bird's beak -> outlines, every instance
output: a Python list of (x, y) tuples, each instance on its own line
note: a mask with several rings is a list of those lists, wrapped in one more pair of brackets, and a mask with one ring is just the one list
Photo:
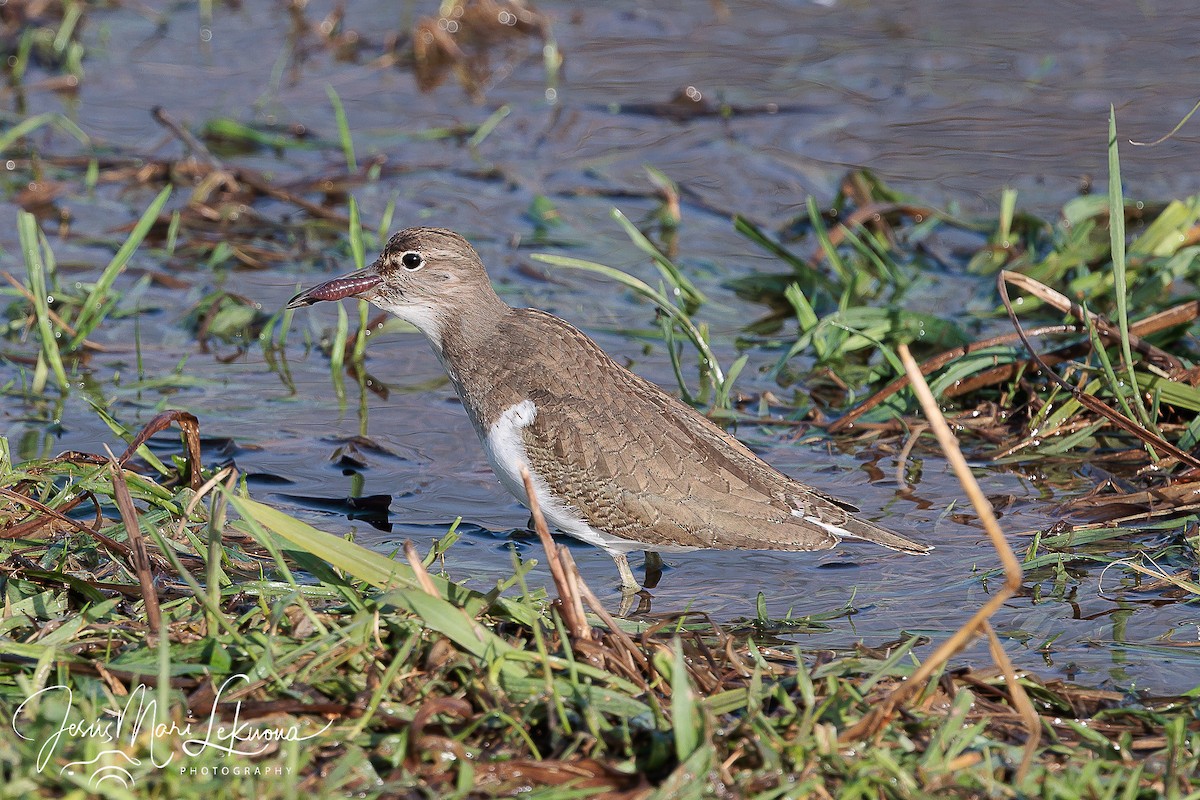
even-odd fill
[(297, 294), (287, 303), (286, 308), (293, 309), (308, 306), (321, 301), (336, 301), (348, 298), (359, 297), (382, 283), (382, 279), (374, 264), (363, 269), (337, 277)]

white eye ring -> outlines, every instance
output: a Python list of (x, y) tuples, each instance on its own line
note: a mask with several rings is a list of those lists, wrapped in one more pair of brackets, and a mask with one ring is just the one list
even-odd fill
[(417, 271), (425, 265), (425, 260), (420, 252), (411, 250), (403, 253), (400, 257), (399, 261), (404, 268), (409, 271)]

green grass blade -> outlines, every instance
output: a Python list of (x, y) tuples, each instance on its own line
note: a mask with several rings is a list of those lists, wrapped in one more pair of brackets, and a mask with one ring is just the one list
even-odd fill
[(674, 324), (670, 317), (663, 315), (659, 318), (659, 325), (662, 336), (677, 383), (680, 389), (682, 400), (691, 405), (697, 404), (697, 400), (691, 392), (684, 377), (679, 356), (679, 349), (676, 345)]
[(51, 111), (26, 118), (4, 133), (0, 135), (0, 153), (4, 152), (16, 141), (43, 126), (53, 123), (57, 115)]
[(1126, 261), (1131, 256), (1145, 258), (1170, 256), (1176, 253), (1190, 241), (1188, 233), (1200, 218), (1200, 196), (1194, 196), (1181, 200), (1172, 200), (1153, 220), (1137, 238), (1126, 247)]
[(702, 720), (693, 690), (689, 682), (686, 662), (680, 641), (676, 638), (673, 644), (673, 659), (671, 673), (671, 706), (673, 733), (677, 759), (681, 763), (686, 761), (700, 745)]
[(34, 297), (34, 311), (42, 347), (41, 354), (52, 371), (61, 391), (66, 392), (69, 386), (59, 347), (58, 333), (51, 321), (46, 276), (46, 267), (40, 246), (42, 235), (34, 215), (22, 210), (18, 214), (18, 225), (19, 239), (32, 293)]
[(1111, 105), (1108, 136), (1108, 156), (1109, 178), (1108, 188), (1110, 240), (1114, 275), (1114, 288), (1122, 357), (1125, 374), (1132, 390), (1133, 407), (1141, 424), (1148, 430), (1155, 430), (1138, 387), (1129, 337), (1128, 312), (1128, 292), (1126, 254), (1126, 237), (1123, 194), (1121, 182), (1119, 156), (1116, 134), (1115, 111)]
[(347, 166), (349, 172), (354, 173), (358, 171), (353, 142), (348, 123), (348, 119), (343, 105), (338, 94), (332, 85), (326, 85), (326, 91), (332, 105), (339, 134), (339, 139), (341, 143)]
[[(1139, 383), (1143, 389), (1160, 394), (1162, 402), (1200, 414), (1200, 389), (1185, 383), (1149, 374), (1139, 373)], [(1190, 449), (1181, 444), (1182, 449)]]
[(748, 362), (749, 358), (748, 354), (743, 354), (732, 363), (727, 375), (719, 386), (713, 406), (718, 409), (725, 409), (731, 406), (730, 398), (735, 381)]
[(1017, 192), (1011, 188), (1005, 188), (1002, 192), (1000, 214), (998, 228), (998, 243), (1003, 247), (1007, 247), (1011, 238), (1017, 196)]
[(223, 489), (228, 500), (241, 516), (253, 519), (263, 527), (310, 554), (314, 555), (346, 573), (373, 586), (384, 588), (398, 587), (413, 588), (420, 587), (410, 566), (336, 536), (319, 530), (274, 508)]
[[(365, 243), (361, 223), (359, 207), (355, 198), (351, 197), (349, 201), (349, 242), (353, 260), (356, 270), (362, 270), (365, 264)], [(353, 363), (361, 363), (365, 354), (367, 338), (366, 334), (368, 324), (369, 304), (363, 300), (357, 301), (359, 322), (358, 334), (355, 340), (352, 356)]]
[(814, 197), (810, 196), (807, 201), (807, 208), (813, 229), (832, 269), (837, 275), (840, 282), (840, 287), (844, 290), (854, 287), (854, 276), (846, 266), (841, 256), (833, 245)]
[(0, 153), (5, 152), (18, 140), (30, 133), (44, 126), (49, 124), (62, 129), (70, 134), (85, 146), (90, 146), (91, 142), (90, 137), (72, 121), (61, 114), (48, 112), (26, 118), (8, 130), (0, 134)]
[(337, 303), (337, 321), (330, 353), (330, 361), (331, 377), (337, 397), (341, 400), (345, 400), (345, 387), (342, 373), (345, 359), (349, 323), (347, 313), (343, 304)]
[(502, 105), (481, 124), (467, 141), (467, 145), (472, 151), (480, 145), (512, 111), (511, 105)]
[(388, 240), (395, 214), (397, 197), (394, 194), (386, 206), (380, 220), (378, 227), (378, 244), (381, 249)]
[(819, 288), (832, 295), (838, 294), (841, 288), (825, 274), (815, 269), (806, 261), (769, 236), (758, 226), (749, 220), (739, 215), (734, 215), (734, 229), (761, 248), (784, 261), (795, 273), (798, 282), (806, 294), (811, 294), (814, 290)]
[[(338, 536), (320, 530), (279, 510), (221, 488), (234, 509), (241, 515), (305, 552), (318, 558), (349, 575), (373, 586), (412, 588), (418, 587), (412, 568), (407, 564), (393, 559)], [(493, 611), (524, 625), (535, 625), (533, 616), (525, 606), (502, 598), (490, 602), (484, 594), (467, 588), (432, 573), (429, 577), (442, 598), (474, 617), (490, 605)]]
[(622, 271), (605, 265), (580, 259), (550, 254), (532, 254), (531, 259), (556, 266), (583, 270), (603, 275), (616, 281), (655, 303), (657, 307), (679, 324), (688, 338), (699, 351), (711, 369), (718, 383), (725, 381), (724, 373), (705, 339), (688, 316), (663, 295), (641, 280)]
[(102, 273), (86, 299), (74, 323), (76, 332), (70, 343), (70, 348), (75, 349), (102, 322), (106, 309), (111, 308), (107, 296), (117, 276), (121, 273), (156, 221), (171, 192), (171, 185), (162, 189), (140, 218), (127, 238)]
[(688, 279), (684, 276), (678, 266), (668, 258), (618, 209), (613, 208), (610, 215), (622, 228), (633, 243), (650, 257), (668, 284), (677, 289), (686, 302), (696, 305), (704, 304), (707, 300), (706, 296)]

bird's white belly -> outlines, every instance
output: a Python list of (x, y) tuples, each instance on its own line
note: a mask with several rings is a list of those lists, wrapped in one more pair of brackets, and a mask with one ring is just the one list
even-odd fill
[(593, 528), (578, 510), (552, 493), (546, 480), (529, 465), (522, 430), (534, 422), (538, 411), (532, 400), (526, 399), (505, 410), (491, 427), (483, 440), (485, 454), (500, 483), (521, 502), (529, 505), (520, 469), (523, 465), (529, 469), (532, 483), (541, 511), (549, 525), (571, 536), (614, 553), (623, 553), (645, 548), (644, 544), (622, 538)]

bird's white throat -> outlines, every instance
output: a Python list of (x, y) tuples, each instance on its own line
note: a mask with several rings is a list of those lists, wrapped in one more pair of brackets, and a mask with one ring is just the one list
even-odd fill
[(428, 340), (435, 352), (440, 356), (443, 348), (443, 316), (431, 305), (396, 303), (381, 296), (373, 300), (373, 304), (382, 310), (414, 326)]

